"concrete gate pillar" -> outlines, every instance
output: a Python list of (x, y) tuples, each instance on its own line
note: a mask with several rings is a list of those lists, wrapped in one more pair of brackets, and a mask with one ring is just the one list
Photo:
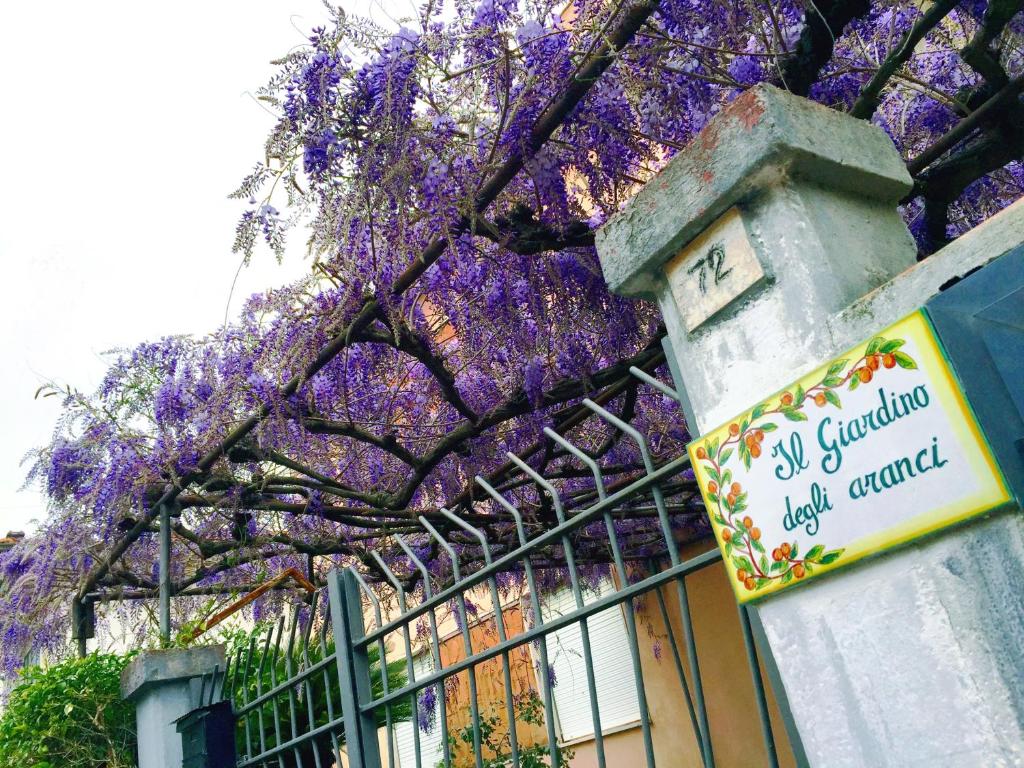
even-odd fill
[[(694, 437), (714, 427), (926, 302), (944, 282), (1024, 241), (1024, 209), (1011, 210), (990, 225), (998, 236), (978, 235), (990, 246), (982, 253), (967, 239), (917, 266), (914, 243), (895, 207), (912, 183), (895, 148), (882, 129), (765, 85), (741, 95), (598, 233), (597, 246), (607, 282), (615, 293), (657, 299), (666, 321), (674, 379), (684, 391), (684, 409)], [(1018, 514), (1004, 514), (975, 522), (767, 599), (756, 608), (808, 763), (815, 766), (1024, 765), (1024, 534)]]
[(177, 733), (175, 721), (199, 706), (201, 678), (214, 672), (215, 668), (225, 671), (225, 646), (217, 645), (183, 649), (145, 650), (132, 660), (122, 673), (121, 682), (122, 698), (135, 701), (139, 752), (139, 768), (181, 768), (183, 758), (181, 734)]

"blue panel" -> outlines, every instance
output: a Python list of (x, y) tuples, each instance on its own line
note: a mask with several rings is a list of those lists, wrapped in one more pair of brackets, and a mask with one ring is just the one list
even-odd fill
[(1009, 484), (1019, 503), (1024, 499), (1024, 246), (1020, 246), (955, 284), (928, 302), (926, 310)]

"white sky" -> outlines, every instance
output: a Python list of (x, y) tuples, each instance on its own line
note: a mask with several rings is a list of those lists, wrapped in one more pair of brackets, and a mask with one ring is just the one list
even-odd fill
[[(319, 0), (217, 0), (213, 2), (83, 2), (23, 0), (0, 9), (0, 147), (2, 151), (0, 193), (0, 537), (9, 529), (32, 529), (31, 519), (44, 517), (44, 501), (36, 491), (18, 492), (28, 467), (18, 466), (27, 451), (48, 441), (58, 414), (58, 398), (32, 399), (39, 385), (51, 380), (92, 392), (107, 367), (101, 352), (170, 334), (207, 332), (221, 324), (239, 259), (229, 252), (240, 204), (225, 197), (262, 155), (263, 140), (274, 119), (246, 93), (262, 85), (273, 71), (270, 60), (305, 42), (305, 32), (327, 18)], [(308, 267), (299, 250), (281, 266), (265, 253), (243, 272), (231, 303), (232, 317), (247, 294), (289, 281)], [(370, 0), (347, 1), (346, 10), (382, 17)], [(408, 13), (408, 1), (384, 0)]]

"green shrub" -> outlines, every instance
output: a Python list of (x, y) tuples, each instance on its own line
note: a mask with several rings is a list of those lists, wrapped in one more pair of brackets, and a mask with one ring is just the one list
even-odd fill
[(136, 765), (135, 705), (121, 700), (119, 683), (121, 671), (133, 654), (125, 656), (93, 654), (83, 659), (74, 659), (48, 668), (32, 667), (23, 671), (21, 680), (11, 693), (0, 722), (0, 768), (120, 768)]
[[(507, 768), (512, 765), (511, 739), (503, 707), (496, 704), (480, 717), (482, 768)], [(516, 723), (525, 723), (540, 729), (544, 727), (544, 705), (535, 691), (528, 690), (514, 698), (513, 704)], [(471, 723), (447, 736), (453, 763), (456, 768), (473, 765), (474, 728)], [(518, 768), (551, 768), (550, 752), (547, 742), (529, 745), (518, 744)], [(576, 753), (571, 748), (563, 747), (559, 751), (558, 768), (568, 768)], [(444, 768), (443, 761), (437, 764), (436, 768)]]

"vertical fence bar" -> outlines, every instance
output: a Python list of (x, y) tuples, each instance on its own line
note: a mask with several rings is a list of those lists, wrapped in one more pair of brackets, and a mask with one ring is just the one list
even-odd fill
[[(714, 768), (714, 758), (710, 730), (699, 667), (699, 663), (684, 576), (678, 576), (677, 581), (677, 590), (687, 649), (697, 707), (697, 713), (701, 728), (702, 751), (705, 767)], [(647, 474), (653, 474), (656, 470), (645, 438), (636, 428), (620, 419), (588, 398), (584, 398), (583, 405), (629, 436), (636, 444), (642, 456)], [(651, 488), (651, 494), (656, 506), (671, 564), (676, 566), (681, 560), (672, 533), (670, 523), (661, 488), (654, 484)]]
[[(704, 762), (704, 745), (688, 682), (685, 675), (682, 659), (675, 636), (661, 586), (652, 591), (654, 591), (661, 615), (670, 643), (670, 647), (691, 723), (701, 755), (702, 762)], [(652, 562), (651, 569), (653, 573), (656, 568)]]
[[(469, 690), (473, 739), (474, 761), (476, 768), (484, 768), (482, 749), (482, 736), (475, 665), (471, 665), (466, 668)], [(418, 519), (420, 523), (449, 556), (452, 565), (453, 583), (457, 586), (461, 580), (459, 558), (453, 547), (425, 517), (421, 516)], [(467, 659), (473, 655), (472, 643), (468, 620), (468, 614), (464, 591), (459, 590), (455, 596), (457, 617), (463, 639), (464, 649)]]
[(162, 504), (160, 508), (160, 521), (159, 586), (159, 636), (161, 647), (169, 647), (171, 632), (170, 603), (172, 588), (170, 566), (171, 530), (170, 520), (171, 514), (170, 504)]
[[(394, 588), (399, 601), (399, 609), (402, 616), (407, 615), (408, 607), (405, 590), (398, 578), (385, 562), (378, 552), (372, 550), (371, 555), (385, 576)], [(407, 686), (415, 686), (415, 665), (409, 628), (409, 624), (406, 620), (402, 625), (402, 635), (406, 662)], [(410, 695), (410, 703), (413, 726), (412, 730), (416, 768), (423, 768), (422, 763), (421, 748), (418, 724), (419, 720), (417, 693), (413, 691)]]
[[(503, 682), (505, 689), (505, 701), (511, 764), (517, 767), (520, 763), (516, 718), (514, 706), (514, 694), (512, 688), (511, 666), (509, 653), (505, 650), (501, 655)], [(462, 520), (450, 511), (442, 507), (439, 512), (474, 537), (480, 542), (484, 562), (489, 566), (492, 562), (490, 544), (485, 534), (480, 530)], [(507, 638), (505, 628), (503, 611), (496, 579), (492, 576), (487, 579), (494, 609), (495, 625), (499, 643), (504, 644)]]
[[(323, 667), (322, 671), (328, 719), (331, 723), (335, 721), (335, 710), (334, 706), (331, 679), (327, 667)], [(323, 618), (320, 628), (317, 632), (321, 659), (325, 659), (329, 656), (328, 647), (325, 639), (329, 623), (329, 606), (325, 606)], [(334, 756), (340, 753), (340, 747), (336, 728), (331, 728), (330, 733)], [(316, 594), (322, 594), (322, 590)]]
[[(284, 625), (284, 616), (281, 616), (278, 621), (277, 639), (273, 643), (273, 652), (269, 666), (270, 682), (270, 690), (274, 690), (277, 686), (278, 682), (276, 669), (278, 654), (283, 637)], [(281, 731), (281, 719), (278, 695), (272, 695), (270, 699), (274, 723), (275, 748), (279, 747), (283, 741)], [(283, 753), (278, 750), (277, 757), (279, 768), (285, 768)]]
[[(241, 707), (247, 707), (250, 699), (249, 694), (249, 674), (252, 662), (252, 657), (256, 643), (256, 638), (252, 637), (249, 642), (248, 649), (245, 660), (245, 665), (241, 682)], [(252, 711), (247, 711), (244, 715), (244, 727), (246, 747), (246, 757), (251, 756), (253, 752), (250, 719), (252, 718)], [(232, 694), (237, 702), (237, 690)]]
[[(370, 601), (373, 607), (376, 630), (383, 626), (383, 616), (379, 600), (359, 572), (353, 568), (352, 573), (363, 592)], [(387, 740), (387, 756), (389, 768), (395, 768), (395, 749), (394, 728), (391, 711), (392, 705), (388, 702), (384, 705), (385, 715), (385, 728)], [(384, 638), (380, 637), (377, 642), (378, 657), (382, 665), (382, 692), (385, 697), (389, 694), (389, 681), (386, 666), (387, 650)]]
[[(448, 738), (448, 721), (446, 700), (443, 682), (438, 682), (435, 688), (439, 710), (442, 739), (443, 765), (448, 766), (452, 765), (451, 748)], [(432, 598), (431, 576), (427, 567), (415, 554), (401, 536), (395, 535), (396, 540), (421, 574), (423, 582), (424, 599), (428, 600)], [(440, 653), (440, 643), (435, 612), (432, 607), (428, 613), (428, 623), (434, 672), (439, 672), (443, 670), (443, 666)]]
[[(512, 515), (515, 521), (519, 542), (525, 553), (522, 560), (527, 580), (527, 584), (534, 613), (534, 620), (537, 626), (542, 627), (544, 623), (534, 571), (531, 562), (527, 536), (522, 516), (517, 508), (488, 483), (483, 477), (477, 476), (476, 481), (488, 494)], [(538, 645), (538, 651), (540, 658), (540, 677), (545, 715), (545, 721), (549, 744), (549, 752), (552, 766), (560, 766), (560, 753), (555, 730), (552, 694), (549, 678), (550, 673), (546, 639), (542, 637)]]
[[(655, 767), (655, 759), (646, 692), (639, 653), (639, 638), (632, 601), (628, 601), (622, 607), (629, 643), (630, 657), (633, 664), (634, 676), (646, 762), (648, 766)], [(545, 433), (561, 445), (590, 469), (595, 480), (595, 484), (599, 499), (604, 500), (607, 496), (603, 475), (597, 462), (583, 450), (549, 428), (545, 428)], [(606, 509), (602, 515), (610, 545), (616, 575), (619, 581), (618, 590), (628, 586), (629, 582), (620, 545), (610, 510)], [(584, 405), (593, 404), (590, 400), (584, 398)]]
[[(347, 753), (350, 768), (381, 768), (374, 711), (362, 712), (361, 704), (372, 701), (371, 673), (368, 655), (365, 647), (356, 643), (365, 633), (363, 622), (361, 594), (358, 583), (350, 569), (334, 570), (329, 579), (329, 597), (335, 641), (335, 651), (338, 667), (343, 719), (345, 725)], [(380, 660), (381, 674), (387, 675), (386, 658)]]
[[(318, 592), (314, 592), (309, 595), (309, 612), (307, 621), (299, 642), (299, 651), (301, 658), (297, 660), (297, 667), (303, 675), (303, 691), (302, 698), (305, 698), (307, 715), (307, 732), (313, 731), (316, 727), (316, 713), (314, 705), (315, 691), (313, 680), (314, 676), (310, 671), (309, 644), (314, 622)], [(322, 761), (320, 756), (321, 740), (317, 739), (311, 743), (315, 767), (322, 768)]]
[[(587, 618), (582, 618), (579, 623), (585, 671), (588, 685), (588, 694), (594, 731), (594, 741), (598, 768), (605, 768), (606, 762), (596, 688), (596, 681)], [(524, 471), (550, 498), (560, 527), (566, 522), (565, 510), (558, 492), (552, 484), (524, 461), (509, 451), (506, 456)], [(570, 581), (571, 589), (577, 610), (583, 609), (584, 605), (572, 543), (568, 535), (563, 534), (561, 539)], [(540, 641), (546, 652), (547, 636)], [(541, 607), (538, 603), (536, 610), (540, 616)]]
[[(293, 606), (287, 645), (284, 652), (285, 680), (292, 680), (295, 674), (292, 662), (292, 657), (299, 615), (298, 610)], [(298, 728), (296, 688), (290, 685), (287, 690), (288, 698), (288, 711), (290, 719), (290, 725), (291, 737), (293, 741), (299, 737)], [(297, 768), (305, 768), (300, 749), (296, 746), (293, 752), (296, 762)]]
[(775, 742), (766, 699), (766, 694), (761, 676), (757, 652), (752, 633), (746, 606), (739, 604), (738, 608), (740, 624), (751, 674), (764, 742), (768, 759), (768, 768), (778, 768), (778, 761)]
[[(263, 645), (263, 650), (259, 660), (256, 676), (256, 698), (260, 698), (263, 693), (263, 674), (266, 662), (269, 656), (269, 648), (273, 633), (272, 627), (267, 630), (266, 639)], [(266, 731), (264, 719), (264, 710), (266, 708), (264, 703), (260, 703), (256, 708), (259, 743), (260, 753), (265, 753), (267, 749), (266, 744)]]

